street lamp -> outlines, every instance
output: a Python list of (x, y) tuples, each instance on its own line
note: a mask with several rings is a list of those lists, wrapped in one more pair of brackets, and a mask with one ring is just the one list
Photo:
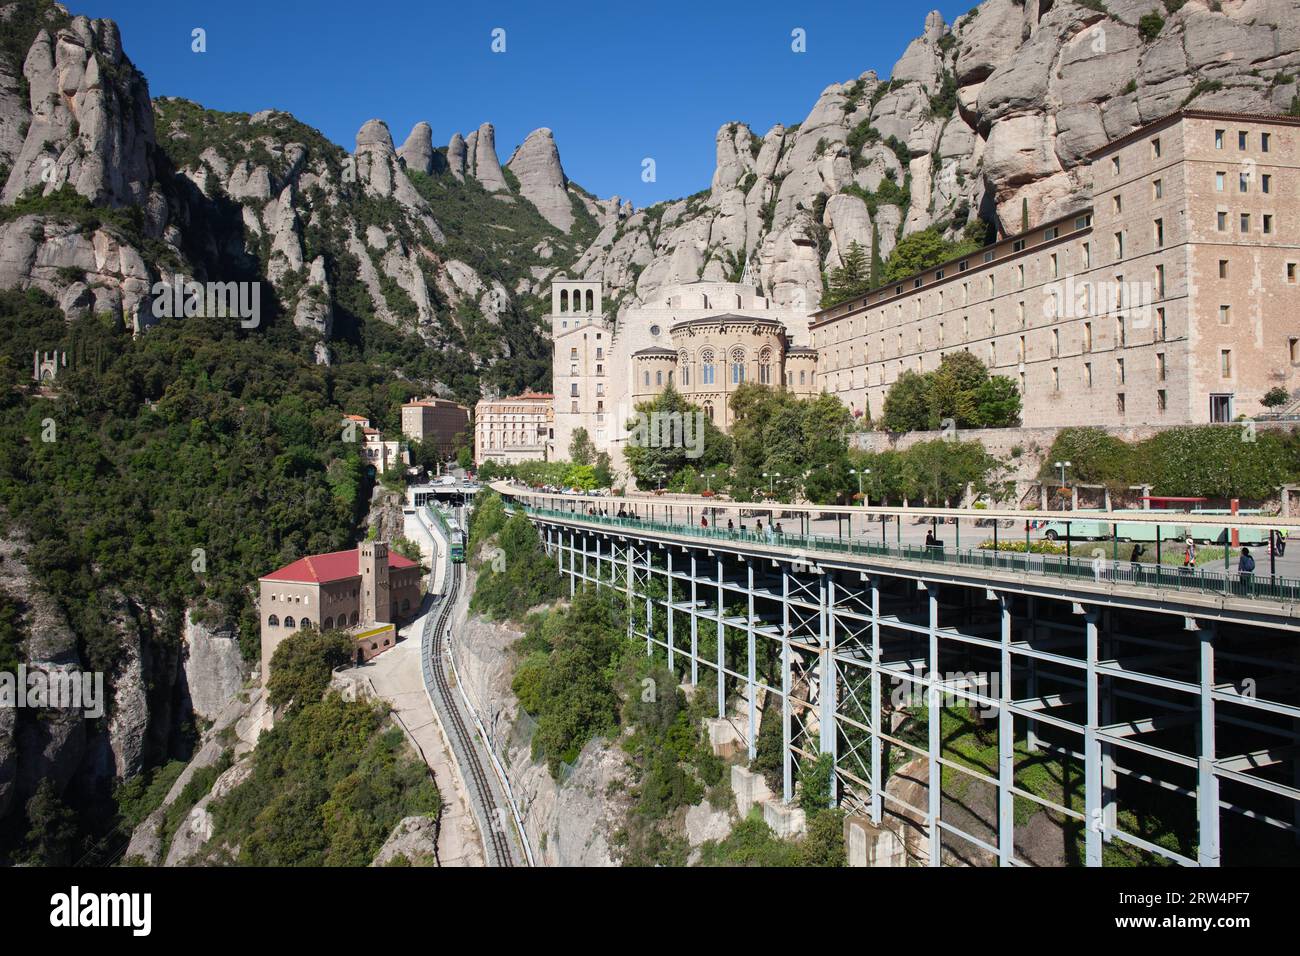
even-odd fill
[(769, 479), (769, 495), (773, 495), (773, 483), (775, 478), (781, 477), (780, 473), (763, 473), (762, 477)]
[(1066, 480), (1066, 470), (1073, 464), (1067, 460), (1065, 461), (1055, 461), (1053, 466), (1060, 470), (1060, 478), (1062, 489), (1067, 489)]
[(864, 507), (869, 507), (869, 498), (863, 487), (863, 475), (870, 475), (871, 469), (867, 468), (860, 471), (856, 469), (850, 469), (850, 473), (857, 476), (859, 487), (859, 493), (863, 498)]

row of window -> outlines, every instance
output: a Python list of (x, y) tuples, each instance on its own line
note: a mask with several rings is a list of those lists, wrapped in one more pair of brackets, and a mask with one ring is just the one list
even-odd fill
[(582, 290), (578, 289), (572, 290), (572, 297), (569, 290), (565, 289), (559, 292), (559, 313), (580, 312), (592, 313), (596, 311), (596, 304), (595, 293), (593, 289)]
[[(1215, 150), (1224, 150), (1230, 136), (1226, 129), (1216, 129), (1214, 136)], [(1237, 147), (1239, 151), (1248, 151), (1250, 136), (1249, 131), (1239, 130), (1236, 135)], [(1150, 141), (1150, 151), (1152, 159), (1159, 159), (1162, 155), (1161, 138), (1153, 137)], [(1271, 133), (1263, 130), (1260, 134), (1260, 151), (1264, 153), (1270, 152), (1271, 144)], [(1118, 176), (1121, 171), (1121, 156), (1117, 154), (1111, 158), (1111, 169), (1113, 175)]]
[[(1229, 230), (1230, 212), (1223, 210), (1218, 210), (1216, 214), (1216, 227), (1218, 232), (1225, 232)], [(1239, 232), (1243, 234), (1250, 234), (1252, 227), (1252, 215), (1248, 213), (1240, 213), (1238, 218)], [(1261, 232), (1266, 235), (1271, 235), (1274, 231), (1274, 216), (1270, 214), (1262, 214), (1260, 218), (1261, 226)]]
[[(286, 616), (283, 620), (283, 625), (277, 615), (273, 614), (268, 616), (267, 623), (268, 627), (305, 628), (312, 626), (312, 621), (307, 617), (303, 617), (297, 620), (292, 616)], [(338, 627), (354, 626), (358, 623), (359, 615), (357, 611), (353, 611), (350, 616), (340, 615), (337, 619), (332, 616), (325, 618), (322, 630), (328, 630)], [(400, 606), (394, 601), (390, 609), (394, 615), (400, 613), (404, 614), (409, 612), (411, 604), (410, 599), (402, 599)]]

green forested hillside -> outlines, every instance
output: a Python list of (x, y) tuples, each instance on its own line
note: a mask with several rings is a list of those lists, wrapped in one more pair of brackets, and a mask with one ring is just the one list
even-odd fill
[[(242, 622), (245, 641), (256, 640), (246, 590), (259, 575), (303, 553), (341, 548), (350, 543), (368, 491), (355, 446), (343, 442), (340, 418), (346, 409), (395, 425), (395, 405), (412, 393), (410, 385), (394, 382), (382, 368), (361, 361), (321, 368), (299, 352), (294, 331), (276, 326), (246, 333), (233, 322), (172, 321), (135, 340), (102, 319), (85, 318), (68, 325), (55, 305), (40, 292), (0, 291), (0, 448), (0, 503), (8, 520), (19, 523), (32, 539), (29, 560), (38, 577), (67, 611), (94, 667), (111, 669), (118, 652), (103, 603), (115, 588), (159, 612), (174, 636), (185, 603), (201, 595), (217, 600), (225, 616)], [(52, 398), (32, 394), (29, 369), (33, 349), (67, 348), (70, 364)]]

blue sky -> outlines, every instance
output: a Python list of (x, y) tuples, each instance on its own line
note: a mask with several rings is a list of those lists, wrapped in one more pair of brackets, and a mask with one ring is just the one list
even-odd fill
[[(747, 122), (760, 136), (776, 122), (801, 122), (824, 87), (874, 69), (884, 77), (936, 4), (871, 0), (852, 4), (752, 2), (547, 3), (337, 2), (142, 0), (65, 0), (72, 12), (118, 20), (128, 54), (149, 79), (151, 94), (183, 96), (215, 109), (249, 112), (270, 107), (286, 110), (350, 150), (358, 128), (371, 117), (384, 119), (399, 146), (415, 121), (429, 121), (437, 145), (488, 120), (495, 125), (501, 162), (533, 128), (552, 127), (567, 175), (602, 198), (616, 193), (641, 206), (708, 188), (714, 164), (714, 137), (719, 126), (732, 120)], [(949, 24), (976, 1), (937, 4)], [(191, 52), (191, 30), (206, 29), (207, 53)], [(792, 53), (792, 30), (806, 30), (806, 53)], [(641, 182), (642, 159), (655, 159), (656, 182)], [(491, 52), (492, 30), (505, 30), (505, 53)]]

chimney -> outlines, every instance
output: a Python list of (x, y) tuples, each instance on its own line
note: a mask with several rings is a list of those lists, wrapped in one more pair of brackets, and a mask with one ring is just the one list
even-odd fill
[(359, 545), (358, 562), (361, 579), (362, 598), (360, 612), (362, 624), (388, 623), (390, 619), (390, 599), (388, 547), (384, 542), (366, 541)]

